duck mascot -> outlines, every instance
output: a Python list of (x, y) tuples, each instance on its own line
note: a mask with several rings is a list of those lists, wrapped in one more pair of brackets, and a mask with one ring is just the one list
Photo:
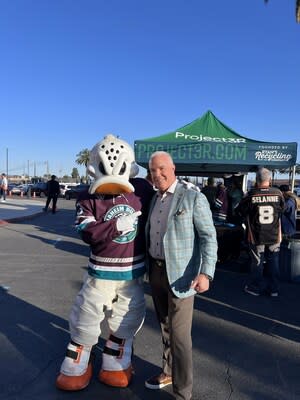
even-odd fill
[(101, 367), (98, 377), (102, 383), (116, 387), (127, 387), (132, 379), (132, 351), (134, 337), (144, 322), (145, 308), (143, 281), (145, 269), (145, 242), (144, 237), (145, 225), (149, 203), (154, 192), (150, 183), (144, 178), (135, 178), (138, 172), (132, 148), (124, 141), (113, 135), (108, 135), (91, 149), (87, 171), (93, 179), (88, 191), (79, 197), (76, 202), (76, 229), (85, 243), (91, 248), (88, 263), (88, 272), (72, 307), (69, 320), (71, 338), (56, 382), (57, 388), (68, 391), (75, 391), (83, 389), (88, 385), (93, 375), (93, 360), (91, 356), (93, 348), (98, 342), (101, 331), (100, 324), (106, 317), (110, 333), (103, 350)]

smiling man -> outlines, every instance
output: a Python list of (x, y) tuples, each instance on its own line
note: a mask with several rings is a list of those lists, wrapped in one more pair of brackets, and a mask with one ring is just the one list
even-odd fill
[(163, 345), (162, 370), (155, 376), (145, 381), (145, 386), (150, 389), (159, 389), (172, 384), (176, 400), (190, 400), (192, 396), (193, 375), (192, 364), (192, 342), (191, 333), (194, 298), (195, 293), (202, 293), (208, 290), (210, 282), (213, 278), (217, 259), (217, 245), (216, 234), (208, 201), (204, 195), (178, 182), (175, 173), (175, 166), (171, 157), (168, 153), (159, 151), (152, 154), (149, 163), (149, 170), (151, 174), (153, 184), (158, 190), (152, 201), (146, 228), (146, 244), (149, 254), (149, 281), (151, 286), (154, 305), (161, 330)]

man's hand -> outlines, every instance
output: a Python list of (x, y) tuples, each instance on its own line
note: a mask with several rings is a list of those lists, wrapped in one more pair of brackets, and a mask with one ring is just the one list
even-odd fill
[(124, 234), (135, 230), (136, 225), (138, 216), (142, 215), (141, 211), (137, 211), (133, 213), (128, 215), (121, 216), (118, 218), (117, 219), (116, 226), (118, 231), (122, 232), (122, 234)]
[(191, 284), (191, 288), (192, 288), (198, 292), (198, 293), (202, 293), (208, 290), (209, 288), (209, 283), (210, 281), (208, 277), (204, 274), (200, 274), (195, 277)]

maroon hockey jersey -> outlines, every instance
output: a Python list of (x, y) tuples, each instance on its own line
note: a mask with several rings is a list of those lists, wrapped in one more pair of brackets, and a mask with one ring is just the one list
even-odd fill
[[(90, 255), (88, 265), (88, 273), (95, 278), (113, 280), (131, 280), (143, 275), (145, 271), (145, 224), (147, 219), (149, 203), (154, 192), (150, 184), (144, 178), (136, 178), (131, 180), (136, 192), (122, 195), (101, 195), (85, 193), (78, 200), (76, 204), (76, 228), (85, 243), (89, 244), (90, 248)], [(141, 211), (142, 215), (138, 217), (136, 227), (134, 231), (122, 234), (117, 230), (116, 223), (117, 218), (123, 215), (131, 214), (137, 211)]]

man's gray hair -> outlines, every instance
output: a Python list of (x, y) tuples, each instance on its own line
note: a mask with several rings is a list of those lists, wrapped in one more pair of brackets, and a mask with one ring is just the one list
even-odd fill
[(163, 151), (154, 151), (156, 152), (152, 153), (149, 159), (149, 165), (150, 167), (150, 162), (151, 164), (153, 158), (157, 156), (167, 156), (172, 163), (173, 165), (174, 163), (174, 162), (171, 155), (167, 152)]
[(261, 168), (257, 171), (256, 176), (256, 182), (258, 183), (269, 182), (271, 178), (271, 171), (266, 168)]

